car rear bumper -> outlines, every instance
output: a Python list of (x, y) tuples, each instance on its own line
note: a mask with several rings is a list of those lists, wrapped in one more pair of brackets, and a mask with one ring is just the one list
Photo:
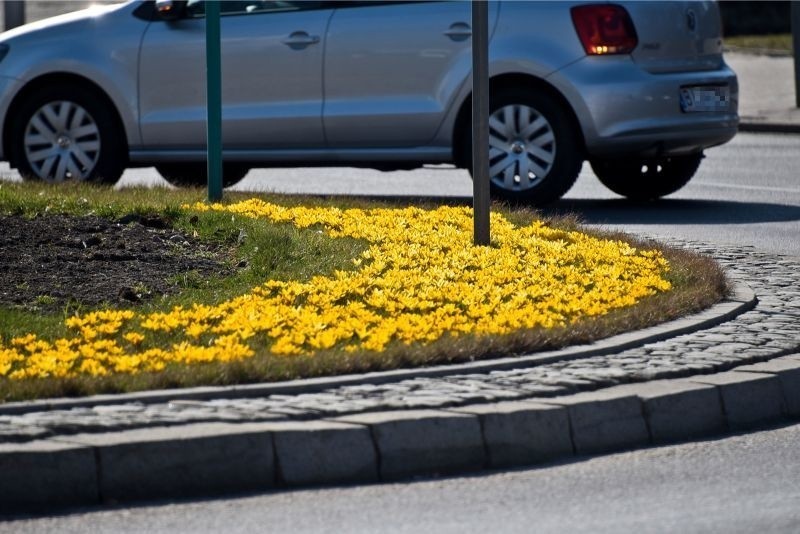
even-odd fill
[(726, 143), (734, 137), (738, 130), (738, 117), (731, 117), (720, 124), (719, 120), (700, 121), (694, 120), (690, 123), (664, 124), (642, 129), (630, 129), (612, 137), (599, 137), (587, 149), (587, 157), (609, 157), (627, 155), (635, 155), (647, 157), (696, 153), (708, 148)]
[[(588, 157), (638, 154), (643, 156), (674, 155), (696, 152), (726, 142), (736, 135), (738, 127), (738, 81), (735, 73), (723, 63), (718, 70), (708, 71), (654, 74), (642, 70), (628, 56), (585, 58), (552, 75), (550, 80), (570, 101), (582, 130)], [(730, 95), (729, 106), (724, 111), (706, 112), (685, 112), (681, 110), (680, 95), (681, 88), (690, 86), (726, 86)]]

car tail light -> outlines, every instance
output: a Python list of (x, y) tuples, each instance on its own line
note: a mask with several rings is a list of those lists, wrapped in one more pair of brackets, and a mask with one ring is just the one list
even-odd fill
[(638, 40), (633, 23), (627, 11), (621, 6), (611, 4), (578, 6), (571, 9), (571, 16), (579, 38), (587, 54), (592, 55), (627, 54), (631, 53), (637, 45)]

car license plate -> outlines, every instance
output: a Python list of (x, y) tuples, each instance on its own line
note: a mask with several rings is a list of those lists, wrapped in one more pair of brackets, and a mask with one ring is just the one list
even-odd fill
[(691, 86), (680, 88), (680, 100), (681, 110), (686, 113), (691, 112), (721, 112), (728, 111), (730, 106), (730, 88), (727, 86)]

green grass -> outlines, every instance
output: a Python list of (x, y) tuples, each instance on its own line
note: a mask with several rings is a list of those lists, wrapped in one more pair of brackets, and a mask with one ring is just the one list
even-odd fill
[[(352, 239), (330, 239), (314, 230), (301, 230), (289, 224), (269, 224), (242, 216), (236, 217), (223, 213), (206, 213), (199, 216), (181, 206), (205, 200), (205, 192), (200, 190), (169, 190), (161, 188), (128, 188), (118, 191), (107, 188), (80, 184), (57, 186), (24, 183), (0, 185), (0, 214), (13, 214), (31, 217), (45, 213), (59, 213), (73, 215), (93, 215), (116, 219), (128, 214), (158, 215), (166, 219), (177, 229), (229, 251), (227, 261), (231, 267), (246, 262), (247, 269), (231, 269), (235, 274), (225, 278), (203, 279), (193, 272), (177, 276), (173, 281), (183, 289), (178, 295), (161, 298), (145, 303), (145, 311), (167, 310), (176, 305), (186, 305), (194, 302), (215, 303), (243, 293), (267, 279), (288, 280), (306, 280), (317, 274), (328, 273), (338, 269), (352, 269), (351, 259), (365, 249), (366, 244)], [(58, 314), (39, 317), (40, 322), (59, 322), (78, 311), (72, 306)], [(250, 198), (244, 194), (226, 193), (226, 201), (233, 202)], [(287, 205), (303, 201), (289, 198)], [(0, 322), (7, 310), (0, 309)], [(0, 335), (5, 335), (7, 329), (1, 329)]]
[[(722, 299), (728, 289), (722, 271), (713, 260), (691, 253), (634, 241), (644, 248), (661, 248), (672, 266), (668, 277), (675, 289), (646, 299), (635, 306), (598, 318), (582, 320), (568, 328), (528, 330), (504, 336), (464, 336), (444, 339), (426, 346), (392, 345), (382, 353), (329, 351), (310, 356), (278, 357), (262, 354), (236, 363), (172, 366), (159, 374), (115, 375), (99, 378), (49, 379), (14, 381), (0, 378), (0, 401), (121, 392), (174, 387), (252, 383), (469, 361), (525, 353), (587, 342), (699, 311)], [(248, 269), (231, 269), (232, 276), (210, 279), (193, 274), (179, 276), (175, 281), (182, 289), (177, 295), (153, 299), (136, 308), (141, 311), (166, 311), (177, 305), (216, 303), (245, 292), (268, 279), (301, 280), (353, 267), (351, 260), (368, 245), (353, 239), (331, 239), (314, 228), (302, 230), (293, 226), (219, 213), (196, 214), (181, 207), (204, 199), (204, 191), (132, 188), (119, 190), (81, 185), (53, 186), (26, 183), (20, 184), (0, 184), (0, 214), (17, 214), (31, 217), (48, 211), (78, 215), (92, 214), (115, 218), (128, 214), (160, 214), (181, 230), (222, 247), (231, 266), (247, 261)], [(72, 307), (48, 313), (0, 306), (0, 338), (5, 339), (34, 331), (45, 339), (65, 335), (64, 319), (79, 311)], [(313, 204), (340, 207), (374, 207), (379, 204), (358, 199), (289, 197), (273, 195), (258, 195), (264, 199), (285, 205)], [(510, 211), (496, 206), (518, 225), (540, 217), (536, 212), (525, 210)], [(580, 228), (577, 217), (550, 218), (549, 223), (567, 230)], [(588, 233), (631, 241), (630, 237), (581, 229)], [(226, 202), (236, 202), (250, 196), (226, 192)]]
[(749, 35), (725, 37), (723, 41), (725, 47), (731, 50), (736, 51), (759, 53), (765, 53), (792, 54), (792, 34), (769, 34), (767, 35)]

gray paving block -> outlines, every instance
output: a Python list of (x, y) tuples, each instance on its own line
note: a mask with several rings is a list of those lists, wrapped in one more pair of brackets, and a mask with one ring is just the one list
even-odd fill
[(395, 480), (417, 475), (447, 474), (480, 469), (486, 464), (479, 420), (475, 415), (433, 410), (406, 410), (403, 411), (371, 413), (342, 417), (335, 420), (369, 426), (378, 451), (380, 477), (384, 480)]
[(800, 358), (790, 357), (773, 359), (769, 361), (751, 365), (737, 367), (735, 371), (744, 372), (751, 372), (771, 374), (778, 376), (781, 386), (786, 414), (792, 416), (800, 416)]
[(740, 372), (752, 372), (772, 374), (778, 374), (783, 371), (792, 371), (800, 369), (800, 360), (792, 357), (781, 357), (762, 362), (736, 367), (733, 371)]
[(92, 448), (49, 441), (33, 441), (28, 443), (0, 444), (0, 513), (8, 514), (46, 507), (50, 508), (60, 506), (98, 504), (99, 498), (95, 457)]
[(731, 371), (709, 375), (705, 375), (686, 379), (692, 382), (713, 385), (719, 388), (728, 425), (732, 429), (741, 429), (750, 427), (775, 420), (781, 417), (783, 410), (781, 383), (776, 375)]
[(480, 418), (487, 450), (490, 467), (505, 467), (527, 465), (573, 454), (567, 409), (563, 407), (526, 401), (511, 401), (492, 404), (479, 404), (452, 409), (453, 412), (475, 414)]
[(209, 423), (169, 427), (148, 428), (102, 434), (84, 434), (66, 437), (60, 440), (94, 447), (99, 461), (99, 481), (101, 500), (108, 502), (131, 500), (199, 496), (265, 489), (274, 486), (274, 457), (271, 437), (261, 424), (242, 424)]
[(568, 407), (573, 443), (577, 454), (590, 454), (615, 451), (649, 443), (649, 436), (643, 413), (642, 402), (636, 395), (614, 391), (615, 388), (544, 400), (542, 402)]
[(643, 403), (644, 413), (653, 443), (665, 443), (718, 434), (725, 430), (726, 424), (719, 392), (711, 385), (694, 383), (687, 380), (661, 380), (620, 386), (614, 389), (638, 396)]
[(26, 424), (19, 425), (15, 424), (5, 424), (0, 427), (0, 443), (23, 443), (38, 440), (44, 440), (53, 435), (53, 432), (49, 429)]
[(273, 423), (268, 426), (273, 435), (280, 477), (289, 486), (326, 483), (363, 482), (373, 482), (378, 480), (378, 465), (376, 452), (369, 429), (364, 426), (327, 421)]

